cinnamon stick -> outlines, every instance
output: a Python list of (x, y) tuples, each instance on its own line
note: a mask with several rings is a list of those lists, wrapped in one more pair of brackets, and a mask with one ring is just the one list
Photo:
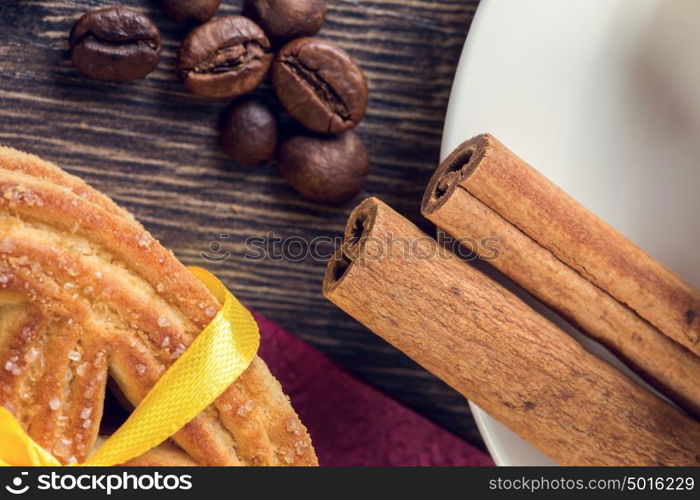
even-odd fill
[(504, 288), (441, 248), (436, 242), (377, 199), (367, 199), (353, 211), (346, 227), (345, 243), (328, 264), (323, 286), (324, 296), (425, 367), (560, 464), (573, 465), (700, 465), (700, 425), (677, 409), (630, 380), (591, 353)]
[[(656, 328), (570, 267), (458, 185), (443, 196), (436, 197), (434, 188), (427, 190), (421, 208), (423, 215), (474, 253), (488, 259), (489, 263), (587, 334), (605, 345), (645, 379), (697, 418), (700, 418), (700, 358), (660, 332)], [(438, 168), (431, 186), (440, 186), (445, 175), (449, 175), (449, 163)], [(496, 237), (495, 250), (485, 243), (487, 239)]]
[(490, 135), (484, 134), (476, 137), (463, 144), (447, 158), (431, 181), (428, 188), (434, 203), (449, 197), (457, 187), (464, 189), (590, 281), (644, 318), (667, 336), (700, 356), (700, 291), (654, 259), (561, 190)]

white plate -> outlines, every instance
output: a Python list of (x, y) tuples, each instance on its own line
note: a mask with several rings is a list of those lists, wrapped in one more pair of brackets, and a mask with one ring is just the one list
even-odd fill
[[(693, 284), (700, 285), (700, 267), (697, 262), (700, 234), (697, 221), (700, 217), (700, 0), (482, 0), (468, 36), (452, 89), (442, 145), (443, 158), (465, 139), (482, 132), (490, 132), (567, 192)], [(529, 465), (552, 464), (542, 454), (472, 404), (479, 428), (495, 461), (501, 465)], [(584, 345), (600, 354), (603, 349), (587, 341)]]

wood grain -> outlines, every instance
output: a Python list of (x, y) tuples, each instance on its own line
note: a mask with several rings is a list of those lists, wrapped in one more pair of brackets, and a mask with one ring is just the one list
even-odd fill
[[(176, 48), (187, 31), (166, 19), (149, 0), (77, 0), (73, 1), (5, 0), (0, 3), (0, 143), (38, 154), (77, 174), (130, 210), (149, 230), (187, 264), (205, 265), (219, 275), (244, 302), (333, 357), (351, 372), (447, 428), (477, 444), (481, 443), (463, 398), (325, 300), (320, 291), (325, 262), (308, 258), (299, 262), (244, 259), (245, 239), (273, 232), (280, 237), (298, 236), (308, 241), (318, 236), (339, 237), (351, 207), (331, 208), (303, 201), (282, 180), (273, 165), (247, 170), (230, 162), (218, 147), (217, 123), (227, 101), (211, 101), (187, 93), (174, 74)], [(367, 115), (358, 130), (368, 146), (372, 168), (364, 194), (378, 196), (417, 223), (422, 190), (437, 164), (444, 115), (453, 74), (477, 1), (361, 0), (331, 0), (328, 4), (328, 19), (320, 35), (338, 42), (362, 63), (370, 84), (370, 102)], [(69, 28), (82, 13), (93, 8), (119, 4), (143, 8), (163, 31), (164, 49), (160, 67), (142, 82), (122, 84), (89, 81), (75, 70), (66, 55)], [(215, 240), (229, 256), (220, 265), (205, 261), (202, 255)], [(241, 1), (224, 0), (220, 14), (239, 13)], [(266, 84), (260, 92), (270, 92)]]

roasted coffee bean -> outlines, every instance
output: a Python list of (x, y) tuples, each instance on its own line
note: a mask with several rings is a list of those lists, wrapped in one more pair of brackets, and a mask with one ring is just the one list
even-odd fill
[(283, 42), (302, 37), (314, 35), (320, 30), (325, 20), (326, 0), (247, 0), (244, 9), (244, 14), (256, 21), (265, 31), (270, 38), (278, 42)]
[(216, 13), (220, 5), (220, 0), (159, 0), (159, 5), (163, 12), (173, 20), (178, 23), (202, 23), (210, 20)]
[(109, 7), (87, 13), (78, 20), (71, 31), (69, 43), (71, 58), (74, 64), (81, 72), (94, 79), (114, 81), (129, 81), (143, 78), (156, 68), (160, 59), (161, 47), (161, 37), (158, 29), (147, 16), (136, 10), (125, 7)]
[(178, 58), (178, 71), (186, 87), (193, 93), (207, 97), (219, 98), (240, 96), (254, 89), (263, 79), (271, 63), (270, 42), (260, 27), (248, 18), (241, 16), (228, 16), (215, 19), (196, 28), (189, 34), (180, 47)]
[(272, 65), (271, 74), (273, 86), (280, 101), (288, 113), (313, 132), (333, 134), (355, 127), (364, 115), (367, 104), (368, 92), (366, 79), (362, 71), (352, 57), (334, 43), (316, 38), (300, 38), (289, 43), (280, 50)]
[(235, 103), (226, 111), (221, 130), (221, 143), (224, 150), (233, 160), (242, 165), (247, 166), (257, 165), (273, 159), (276, 151), (278, 134), (277, 120), (274, 112), (266, 101), (259, 98), (245, 97)]
[(278, 159), (279, 168), (284, 179), (306, 199), (322, 203), (335, 204), (342, 204), (352, 199), (360, 192), (369, 169), (367, 152), (360, 138), (352, 130), (335, 136), (296, 135), (287, 139), (281, 144)]

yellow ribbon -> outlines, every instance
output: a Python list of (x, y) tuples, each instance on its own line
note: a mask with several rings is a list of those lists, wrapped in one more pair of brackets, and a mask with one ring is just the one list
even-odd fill
[[(136, 408), (124, 424), (111, 436), (81, 465), (106, 466), (121, 464), (146, 452), (170, 437), (205, 409), (231, 384), (242, 374), (252, 361), (259, 347), (259, 332), (257, 324), (248, 310), (211, 274), (202, 268), (190, 267), (189, 271), (203, 283), (222, 305), (221, 309), (181, 356), (166, 371)], [(9, 411), (0, 405), (0, 466), (58, 466), (62, 465), (56, 458), (32, 440)]]

